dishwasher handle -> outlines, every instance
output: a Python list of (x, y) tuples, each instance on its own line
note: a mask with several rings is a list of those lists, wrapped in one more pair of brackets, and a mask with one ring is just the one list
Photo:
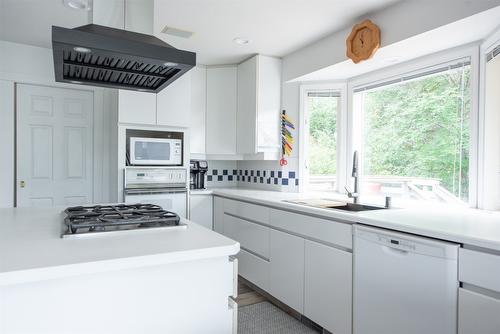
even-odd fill
[(406, 250), (405, 250), (398, 248), (397, 248), (384, 245), (382, 246), (381, 246), (383, 251), (388, 254), (391, 255), (402, 256), (406, 256), (410, 253)]

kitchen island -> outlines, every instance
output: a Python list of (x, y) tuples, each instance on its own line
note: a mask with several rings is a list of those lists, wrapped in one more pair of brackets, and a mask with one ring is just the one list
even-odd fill
[(0, 210), (0, 333), (51, 333), (97, 334), (104, 333), (232, 333), (237, 309), (232, 302), (231, 296), (235, 296), (237, 267), (230, 257), (239, 252), (239, 243), (191, 222), (183, 220), (187, 228), (168, 228), (104, 233), (66, 238), (60, 238), (63, 228), (63, 208), (10, 208)]

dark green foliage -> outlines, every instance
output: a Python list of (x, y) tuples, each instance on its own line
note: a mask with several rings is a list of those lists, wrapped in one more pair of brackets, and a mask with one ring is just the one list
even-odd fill
[(311, 175), (331, 175), (336, 173), (336, 152), (337, 120), (337, 114), (339, 97), (309, 97), (310, 106), (309, 125), (309, 170)]
[[(467, 66), (462, 77), (462, 68), (441, 74), (365, 93), (364, 100), (365, 105), (364, 112), (364, 134), (365, 174), (418, 177), (439, 179), (442, 185), (458, 197), (466, 199), (468, 194), (470, 93), (469, 84), (469, 70)], [(464, 100), (464, 108), (462, 108), (462, 96)]]
[[(363, 94), (364, 110), (363, 149), (364, 175), (399, 176), (439, 179), (443, 186), (459, 198), (466, 200), (468, 195), (470, 128), (470, 68), (468, 66), (443, 73), (358, 94)], [(310, 97), (309, 134), (309, 169), (311, 175), (331, 175), (336, 173), (336, 149), (338, 97)]]

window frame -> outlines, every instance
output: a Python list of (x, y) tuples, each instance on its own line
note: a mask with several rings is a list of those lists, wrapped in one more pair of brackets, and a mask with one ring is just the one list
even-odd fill
[[(486, 72), (487, 54), (500, 44), (500, 28), (498, 28), (486, 38), (483, 40), (479, 46), (479, 71), (479, 87), (478, 91), (479, 107), (478, 132), (479, 132), (478, 151), (478, 169), (477, 202), (478, 208), (484, 209), (485, 207), (489, 206), (488, 201), (486, 198), (489, 186), (485, 168), (485, 158), (487, 154), (487, 144), (485, 141), (485, 116), (486, 84)], [(500, 207), (500, 201), (497, 206)], [(499, 201), (500, 199), (495, 199)]]
[(350, 79), (347, 83), (347, 89), (348, 105), (346, 137), (347, 144), (345, 162), (344, 166), (346, 173), (346, 178), (344, 181), (346, 185), (350, 184), (351, 179), (347, 172), (350, 167), (349, 157), (352, 157), (354, 151), (362, 146), (362, 136), (361, 131), (363, 124), (363, 115), (361, 115), (359, 110), (354, 110), (354, 91), (357, 87), (364, 86), (383, 81), (399, 76), (410, 73), (417, 73), (422, 72), (431, 67), (465, 58), (470, 58), (471, 88), (470, 135), (469, 151), (470, 156), (469, 163), (469, 206), (474, 208), (478, 207), (478, 187), (479, 173), (478, 169), (479, 155), (479, 93), (479, 47), (477, 43), (474, 43), (441, 52), (413, 60)]
[(309, 109), (307, 103), (307, 95), (309, 92), (326, 91), (332, 91), (340, 93), (340, 99), (339, 108), (337, 114), (337, 145), (336, 150), (337, 154), (336, 165), (336, 181), (337, 189), (333, 190), (337, 192), (344, 188), (341, 180), (345, 180), (345, 170), (341, 167), (344, 165), (345, 153), (347, 149), (347, 143), (346, 138), (348, 137), (347, 128), (347, 82), (332, 82), (330, 83), (322, 83), (300, 84), (299, 119), (299, 173), (301, 180), (299, 184), (299, 192), (303, 192), (309, 180), (308, 163), (307, 152), (309, 128), (307, 113)]

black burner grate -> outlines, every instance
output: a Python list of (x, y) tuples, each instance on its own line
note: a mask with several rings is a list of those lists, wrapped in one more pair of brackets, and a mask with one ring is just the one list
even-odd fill
[(149, 204), (117, 204), (119, 205), (89, 206), (80, 206), (67, 208), (65, 211), (66, 215), (65, 222), (68, 234), (75, 234), (91, 232), (120, 230), (141, 229), (155, 227), (174, 226), (179, 225), (180, 217), (175, 213), (164, 210), (159, 205)]

